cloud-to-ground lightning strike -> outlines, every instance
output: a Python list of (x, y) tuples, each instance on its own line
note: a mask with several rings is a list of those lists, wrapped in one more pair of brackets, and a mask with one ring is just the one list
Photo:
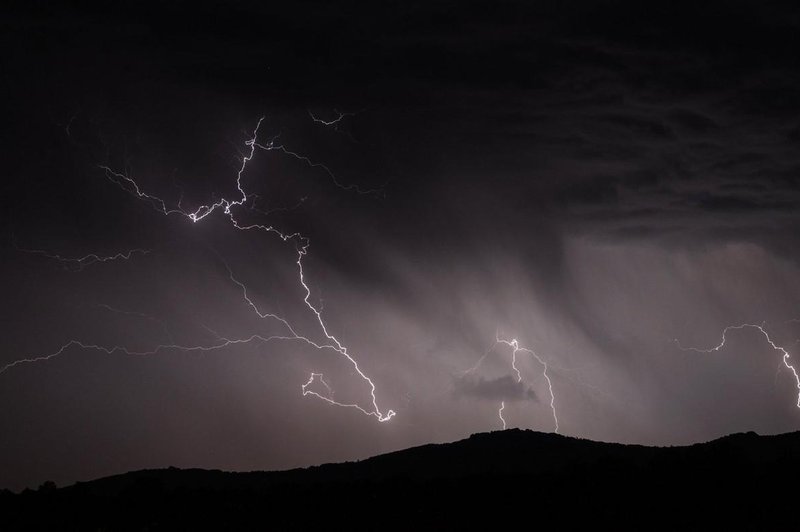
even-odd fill
[(555, 397), (551, 380), (548, 374), (548, 365), (540, 356), (531, 349), (520, 347), (517, 339), (508, 340), (502, 339), (496, 336), (496, 342), (510, 346), (512, 349), (512, 367), (517, 375), (517, 382), (522, 382), (522, 375), (516, 365), (516, 356), (518, 352), (526, 352), (533, 356), (543, 367), (543, 376), (547, 382), (550, 396), (550, 408), (552, 413), (555, 426), (554, 430), (555, 434), (559, 432), (559, 422), (555, 405)]
[(744, 324), (726, 327), (723, 331), (721, 340), (719, 344), (711, 348), (703, 349), (692, 347), (683, 347), (677, 339), (673, 340), (681, 351), (690, 351), (700, 353), (710, 353), (720, 351), (726, 344), (727, 339), (726, 336), (729, 331), (733, 330), (754, 329), (760, 332), (764, 337), (772, 349), (782, 353), (782, 360), (783, 364), (793, 375), (798, 392), (798, 396), (796, 405), (800, 409), (800, 377), (794, 366), (789, 362), (791, 355), (785, 348), (778, 345), (772, 340), (765, 328), (764, 324)]
[[(308, 381), (302, 385), (302, 390), (303, 396), (312, 395), (317, 397), (333, 405), (343, 407), (356, 409), (367, 415), (375, 415), (374, 411), (368, 411), (358, 404), (352, 403), (344, 403), (338, 402), (333, 399), (333, 391), (331, 387), (324, 379), (322, 373), (314, 373), (312, 372)], [(321, 382), (327, 391), (327, 396), (309, 389), (310, 386), (317, 381)], [(384, 419), (379, 418), (380, 421), (385, 421), (391, 418), (394, 414), (394, 412), (390, 410), (387, 414), (388, 418)]]
[[(517, 357), (517, 353), (524, 352), (532, 355), (543, 368), (543, 376), (547, 382), (550, 398), (549, 404), (554, 422), (554, 432), (559, 433), (559, 420), (557, 414), (555, 403), (555, 397), (551, 379), (548, 373), (548, 364), (536, 353), (532, 350), (520, 346), (517, 339), (508, 340), (500, 338), (498, 333), (496, 335), (494, 343), (486, 350), (473, 367), (463, 372), (463, 375), (475, 372), (487, 357), (498, 344), (503, 344), (512, 348), (512, 361), (511, 366), (516, 375), (518, 383), (522, 381), (522, 375), (516, 364)], [(505, 408), (505, 403), (503, 400), (497, 414), (505, 430), (506, 422), (502, 414)]]
[[(354, 357), (350, 355), (347, 348), (330, 332), (323, 318), (321, 310), (311, 302), (311, 291), (305, 279), (303, 260), (308, 253), (310, 241), (299, 233), (284, 233), (271, 225), (255, 224), (241, 224), (235, 216), (234, 207), (247, 208), (247, 203), (250, 199), (242, 184), (242, 178), (248, 163), (254, 158), (256, 148), (267, 151), (276, 150), (300, 160), (313, 168), (321, 168), (332, 178), (335, 185), (346, 190), (354, 190), (359, 193), (372, 193), (353, 185), (342, 185), (327, 167), (289, 150), (276, 143), (277, 136), (262, 144), (258, 142), (258, 134), (265, 117), (260, 117), (251, 136), (244, 144), (250, 149), (244, 156), (237, 172), (236, 186), (241, 198), (231, 200), (222, 198), (211, 204), (199, 206), (195, 211), (186, 211), (179, 202), (177, 209), (169, 207), (163, 199), (143, 191), (135, 180), (126, 174), (115, 171), (104, 165), (98, 165), (105, 173), (106, 177), (127, 192), (150, 205), (157, 211), (165, 215), (179, 214), (196, 223), (218, 210), (226, 215), (235, 229), (244, 231), (255, 230), (275, 234), (284, 242), (292, 240), (296, 244), (299, 281), (305, 292), (303, 302), (314, 315), (326, 342), (320, 343), (298, 333), (287, 320), (275, 314), (262, 312), (248, 295), (246, 286), (235, 278), (225, 263), (231, 281), (241, 288), (244, 299), (260, 318), (276, 319), (286, 330), (288, 334), (265, 337), (257, 335), (239, 339), (230, 339), (218, 336), (219, 343), (207, 346), (160, 345), (149, 351), (137, 352), (121, 346), (105, 347), (72, 339), (49, 355), (33, 356), (15, 361), (0, 368), (1, 374), (18, 365), (49, 360), (60, 355), (72, 347), (96, 350), (110, 354), (119, 353), (135, 355), (148, 355), (167, 350), (192, 351), (213, 351), (235, 344), (249, 343), (256, 340), (266, 342), (277, 340), (301, 341), (319, 350), (332, 350), (345, 358), (359, 376), (369, 387), (371, 401), (368, 409), (356, 404), (338, 402), (333, 399), (332, 389), (319, 373), (312, 373), (308, 382), (301, 387), (303, 396), (313, 395), (333, 405), (355, 409), (382, 422), (390, 420), (396, 413), (392, 410), (383, 411), (378, 407), (375, 384), (361, 369)], [(323, 395), (307, 388), (318, 379), (328, 389), (329, 395)], [(103, 260), (98, 255), (92, 255), (96, 260)]]

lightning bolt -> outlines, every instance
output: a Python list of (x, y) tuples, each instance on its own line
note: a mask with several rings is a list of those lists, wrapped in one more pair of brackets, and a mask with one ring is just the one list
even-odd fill
[[(0, 374), (20, 365), (47, 361), (59, 356), (73, 347), (103, 352), (109, 355), (120, 353), (131, 355), (150, 355), (169, 350), (192, 351), (214, 351), (236, 344), (243, 344), (255, 341), (269, 342), (274, 340), (299, 341), (320, 350), (331, 350), (345, 358), (360, 378), (368, 385), (371, 401), (367, 408), (355, 403), (343, 403), (333, 400), (333, 391), (320, 373), (312, 373), (308, 382), (301, 387), (303, 396), (313, 395), (333, 405), (355, 409), (382, 422), (390, 420), (396, 413), (391, 409), (384, 412), (379, 408), (376, 395), (376, 385), (364, 372), (345, 346), (330, 332), (321, 312), (311, 301), (311, 290), (306, 281), (303, 260), (308, 255), (310, 240), (299, 233), (285, 233), (270, 225), (240, 223), (235, 215), (235, 207), (247, 208), (246, 204), (250, 199), (242, 184), (243, 174), (258, 149), (266, 151), (278, 151), (303, 162), (310, 167), (323, 169), (338, 187), (364, 194), (371, 193), (353, 185), (342, 185), (328, 167), (290, 150), (277, 143), (278, 136), (272, 137), (268, 142), (259, 143), (258, 134), (265, 117), (260, 117), (251, 136), (245, 143), (248, 149), (237, 172), (236, 187), (240, 197), (236, 199), (219, 198), (216, 202), (199, 206), (193, 211), (185, 210), (179, 201), (177, 208), (171, 207), (163, 199), (144, 191), (134, 179), (125, 173), (115, 171), (105, 165), (97, 165), (109, 180), (131, 195), (144, 202), (165, 216), (180, 215), (196, 224), (218, 210), (229, 219), (233, 228), (242, 231), (259, 231), (275, 235), (285, 242), (294, 241), (297, 253), (298, 280), (305, 293), (302, 301), (312, 313), (326, 341), (319, 343), (297, 332), (287, 320), (275, 314), (261, 311), (249, 296), (246, 285), (235, 278), (230, 268), (225, 264), (231, 281), (241, 289), (244, 301), (260, 318), (277, 320), (286, 329), (286, 334), (266, 337), (256, 334), (246, 338), (230, 339), (216, 335), (218, 344), (187, 346), (172, 344), (159, 345), (149, 351), (136, 352), (122, 346), (108, 347), (84, 342), (74, 339), (64, 344), (57, 350), (49, 354), (19, 359), (0, 368)], [(118, 258), (130, 258), (131, 253), (104, 259), (95, 254), (79, 259), (68, 259), (55, 255), (61, 260), (77, 260), (79, 264), (91, 260), (104, 262)], [(327, 396), (307, 388), (318, 379), (328, 390)]]
[[(498, 344), (502, 344), (511, 347), (512, 351), (511, 356), (511, 365), (512, 369), (516, 375), (518, 383), (523, 381), (522, 375), (517, 365), (517, 353), (522, 352), (530, 354), (543, 368), (542, 374), (547, 383), (550, 397), (549, 405), (551, 410), (554, 423), (554, 432), (559, 433), (559, 421), (555, 404), (555, 396), (551, 379), (548, 373), (549, 365), (537, 353), (530, 349), (522, 347), (521, 348), (517, 339), (508, 340), (500, 338), (497, 332), (494, 343), (484, 352), (475, 365), (466, 371), (462, 372), (462, 376), (475, 372)], [(506, 423), (502, 413), (505, 408), (505, 404), (503, 400), (498, 411), (498, 415), (503, 424), (503, 428), (506, 429)]]
[(383, 187), (372, 189), (365, 189), (356, 184), (342, 184), (332, 170), (324, 164), (312, 160), (308, 157), (288, 149), (282, 144), (278, 143), (279, 135), (272, 138), (269, 143), (263, 144), (255, 143), (255, 146), (265, 151), (278, 151), (304, 163), (311, 168), (321, 169), (329, 176), (334, 185), (346, 191), (353, 191), (362, 195), (378, 195), (383, 193)]
[(111, 255), (105, 255), (96, 253), (92, 253), (79, 257), (68, 257), (42, 249), (34, 249), (22, 248), (18, 246), (14, 237), (12, 235), (12, 243), (16, 249), (24, 253), (42, 256), (60, 263), (65, 269), (73, 271), (81, 271), (85, 268), (94, 264), (125, 260), (130, 260), (135, 254), (146, 255), (152, 251), (148, 249), (137, 248), (119, 252)]
[[(707, 349), (703, 349), (692, 347), (682, 347), (678, 339), (674, 339), (675, 343), (680, 350), (707, 354), (720, 351), (726, 345), (727, 339), (727, 333), (732, 330), (754, 329), (761, 333), (772, 349), (782, 354), (782, 362), (785, 367), (789, 369), (794, 378), (796, 387), (798, 391), (798, 396), (796, 405), (800, 409), (800, 377), (794, 366), (790, 363), (791, 355), (785, 348), (778, 345), (772, 340), (765, 328), (763, 322), (761, 325), (744, 323), (746, 324), (725, 327), (722, 333), (721, 342), (717, 345)], [(797, 321), (793, 319), (786, 322), (787, 323)]]
[(308, 110), (308, 114), (315, 123), (318, 123), (327, 127), (333, 127), (337, 131), (339, 130), (339, 126), (343, 119), (350, 116), (355, 116), (356, 113), (348, 112), (340, 112), (335, 109), (333, 111), (337, 116), (336, 118), (327, 121), (316, 116), (315, 116), (311, 110)]
[[(334, 400), (332, 388), (323, 378), (322, 374), (312, 372), (308, 381), (301, 386), (303, 396), (312, 395), (317, 397), (333, 405), (348, 408), (354, 408), (367, 415), (376, 417), (381, 422), (387, 421), (396, 414), (391, 410), (388, 411), (386, 416), (381, 417), (380, 413), (374, 410), (368, 411), (358, 404), (352, 403), (342, 403)], [(318, 379), (328, 391), (328, 396), (322, 395), (308, 388)]]
[(520, 346), (517, 339), (508, 340), (502, 339), (496, 336), (496, 342), (507, 345), (512, 348), (512, 367), (517, 375), (518, 382), (522, 382), (522, 377), (520, 372), (516, 365), (516, 355), (520, 352), (524, 352), (532, 355), (543, 368), (543, 376), (547, 382), (550, 396), (550, 407), (555, 425), (554, 432), (559, 433), (559, 422), (555, 405), (555, 397), (551, 380), (548, 374), (548, 365), (537, 353), (530, 349), (526, 348)]
[(363, 112), (363, 109), (355, 112), (341, 112), (333, 108), (333, 113), (336, 115), (334, 119), (328, 120), (323, 119), (317, 116), (309, 109), (308, 113), (313, 122), (325, 127), (333, 129), (336, 132), (345, 134), (353, 143), (359, 143), (359, 141), (354, 137), (350, 128), (342, 128), (342, 123), (346, 118), (355, 116), (361, 112)]
[(283, 341), (300, 340), (320, 349), (332, 349), (332, 346), (322, 346), (311, 343), (302, 337), (278, 335), (266, 336), (254, 334), (244, 338), (229, 339), (215, 334), (220, 342), (216, 344), (187, 346), (176, 344), (161, 344), (149, 350), (143, 351), (132, 350), (124, 346), (116, 345), (110, 347), (81, 341), (76, 339), (70, 340), (53, 352), (45, 355), (38, 355), (16, 360), (0, 368), (0, 374), (18, 366), (48, 361), (60, 356), (73, 347), (85, 350), (94, 350), (110, 355), (118, 353), (133, 356), (149, 356), (172, 350), (184, 352), (211, 352), (223, 349), (232, 345), (247, 344), (257, 341), (264, 343), (278, 340)]

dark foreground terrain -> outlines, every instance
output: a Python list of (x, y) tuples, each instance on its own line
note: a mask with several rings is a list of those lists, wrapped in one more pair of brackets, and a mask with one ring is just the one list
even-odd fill
[(528, 431), (510, 430), (477, 435), (455, 443), (418, 447), (361, 461), (280, 472), (227, 473), (218, 471), (173, 469), (138, 471), (58, 489), (47, 488), (15, 494), (0, 491), (0, 530), (42, 529), (117, 530), (275, 529), (279, 530), (496, 529), (500, 527), (551, 530), (591, 527), (597, 529), (795, 529), (796, 485), (800, 471), (800, 433), (762, 437), (750, 432), (687, 447), (659, 448), (602, 443)]

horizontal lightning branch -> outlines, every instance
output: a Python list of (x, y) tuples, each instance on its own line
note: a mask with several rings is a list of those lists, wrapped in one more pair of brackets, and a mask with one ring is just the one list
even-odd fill
[(73, 339), (64, 344), (57, 350), (49, 354), (20, 359), (10, 363), (0, 368), (0, 374), (18, 366), (47, 361), (62, 355), (71, 348), (99, 351), (109, 355), (118, 354), (137, 356), (148, 356), (167, 351), (196, 352), (210, 352), (219, 350), (233, 345), (246, 344), (257, 341), (266, 343), (277, 340), (287, 341), (296, 340), (303, 341), (318, 349), (333, 348), (332, 346), (322, 346), (312, 343), (301, 337), (276, 335), (266, 336), (255, 334), (248, 337), (237, 339), (219, 338), (220, 342), (216, 344), (187, 346), (175, 344), (161, 344), (149, 350), (143, 351), (132, 350), (124, 346), (105, 346)]
[(92, 253), (79, 257), (68, 257), (41, 249), (31, 249), (18, 247), (14, 240), (14, 247), (21, 252), (45, 257), (58, 262), (66, 269), (73, 271), (81, 271), (87, 267), (97, 263), (104, 263), (116, 261), (125, 261), (129, 260), (135, 255), (146, 255), (152, 251), (148, 249), (137, 248), (124, 251), (109, 255), (104, 255), (96, 253)]
[(332, 111), (337, 116), (330, 120), (326, 120), (319, 117), (309, 110), (308, 113), (313, 122), (325, 127), (330, 128), (336, 132), (346, 134), (352, 142), (357, 142), (350, 131), (342, 128), (343, 122), (346, 118), (355, 116), (359, 112), (341, 112), (335, 109)]
[[(726, 336), (729, 331), (734, 330), (753, 329), (758, 331), (766, 340), (772, 349), (781, 353), (783, 365), (790, 371), (794, 378), (796, 387), (798, 392), (796, 407), (800, 408), (800, 377), (794, 366), (790, 363), (791, 355), (785, 348), (778, 345), (772, 340), (765, 328), (764, 324), (760, 325), (754, 324), (743, 324), (739, 325), (726, 327), (723, 331), (721, 340), (719, 344), (713, 347), (707, 349), (703, 349), (692, 347), (683, 347), (677, 339), (673, 340), (681, 351), (688, 351), (707, 354), (720, 351), (725, 347), (727, 340)], [(792, 322), (795, 320), (790, 320), (787, 322)]]
[(333, 127), (336, 131), (341, 123), (346, 117), (355, 116), (356, 113), (349, 112), (340, 112), (335, 109), (333, 111), (337, 114), (336, 118), (327, 121), (316, 116), (309, 109), (308, 113), (311, 118), (313, 122), (329, 127)]

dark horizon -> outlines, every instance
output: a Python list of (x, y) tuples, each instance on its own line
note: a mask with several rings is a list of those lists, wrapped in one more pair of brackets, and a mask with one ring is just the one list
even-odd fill
[[(682, 447), (661, 448), (593, 442), (555, 434), (512, 429), (474, 435), (450, 444), (429, 444), (360, 461), (281, 472), (226, 472), (217, 470), (179, 469), (143, 470), (60, 488), (49, 484), (16, 495), (0, 490), (0, 508), (7, 529), (88, 530), (247, 529), (312, 530), (324, 526), (336, 529), (418, 530), (509, 528), (520, 526), (520, 508), (532, 509), (536, 525), (571, 529), (593, 527), (639, 530), (644, 524), (648, 530), (743, 529), (780, 529), (786, 526), (786, 515), (775, 508), (790, 508), (796, 498), (781, 480), (796, 473), (800, 456), (799, 433), (763, 437), (752, 433), (731, 435), (708, 443)], [(298, 513), (298, 500), (306, 504), (304, 511)]]
[(132, 470), (173, 466), (245, 471), (280, 469), (357, 459), (508, 426), (612, 442), (669, 445), (706, 441), (735, 432), (782, 433), (800, 430), (800, 380), (794, 371), (800, 335), (800, 210), (800, 11), (789, 3), (723, 2), (529, 2), (270, 5), (246, 0), (225, 5), (118, 3), (26, 3), (7, 8), (2, 20), (6, 170), (2, 185), (3, 346), (0, 360), (0, 488), (34, 487), (49, 479), (60, 485)]

